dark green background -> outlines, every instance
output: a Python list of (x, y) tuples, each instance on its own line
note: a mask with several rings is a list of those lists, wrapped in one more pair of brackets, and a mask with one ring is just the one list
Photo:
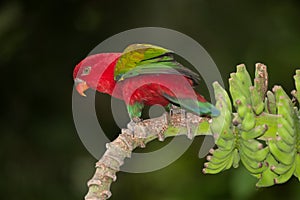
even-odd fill
[[(253, 76), (255, 62), (263, 62), (269, 66), (270, 84), (281, 84), (288, 92), (293, 89), (293, 75), (296, 68), (300, 66), (300, 2), (295, 0), (277, 1), (238, 1), (156, 0), (148, 1), (68, 0), (58, 1), (9, 0), (0, 2), (0, 55), (1, 77), (1, 131), (0, 138), (1, 144), (0, 159), (0, 199), (45, 199), (82, 199), (87, 190), (86, 181), (93, 175), (95, 159), (86, 151), (77, 135), (72, 119), (71, 100), (73, 67), (82, 59), (99, 43), (112, 35), (128, 29), (146, 26), (155, 26), (174, 29), (190, 36), (200, 43), (209, 53), (216, 63), (225, 80), (234, 69), (236, 64), (245, 63)], [(217, 175), (203, 175), (201, 171), (204, 160), (197, 157), (202, 138), (198, 138), (184, 155), (173, 164), (161, 170), (145, 174), (118, 173), (118, 181), (112, 185), (113, 199), (158, 199), (162, 200), (203, 199), (300, 199), (299, 182), (294, 178), (284, 185), (261, 189), (255, 189), (255, 180), (241, 167), (235, 170), (230, 170)], [(107, 109), (107, 131), (114, 135), (119, 131), (112, 121), (111, 115)], [(110, 102), (108, 97), (100, 95), (103, 101), (97, 109), (104, 110)]]

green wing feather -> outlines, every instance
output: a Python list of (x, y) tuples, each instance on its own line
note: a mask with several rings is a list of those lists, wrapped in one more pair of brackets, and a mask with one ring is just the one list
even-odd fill
[(162, 59), (168, 59), (168, 56), (162, 56), (165, 54), (172, 53), (170, 50), (160, 47), (148, 44), (132, 44), (126, 48), (116, 64), (114, 75), (115, 80), (119, 80), (122, 75), (133, 69), (143, 61), (147, 62), (147, 60), (161, 57), (161, 56), (166, 58), (160, 58)]
[(173, 52), (167, 49), (160, 47), (148, 44), (134, 44), (127, 47), (122, 55), (119, 59), (117, 63), (115, 68), (114, 77), (116, 81), (121, 81), (125, 79), (140, 75), (153, 74), (178, 74), (183, 75), (193, 80), (194, 84), (198, 84), (200, 79), (198, 74), (195, 73), (187, 68), (184, 67), (179, 63), (175, 61), (173, 56), (174, 54)]
[(190, 70), (182, 66), (178, 63), (174, 61), (170, 62), (158, 62), (142, 64), (122, 75), (120, 81), (129, 78), (140, 75), (155, 74), (172, 74), (183, 75), (187, 77), (193, 81), (194, 85), (198, 84), (200, 79), (198, 74), (197, 74)]

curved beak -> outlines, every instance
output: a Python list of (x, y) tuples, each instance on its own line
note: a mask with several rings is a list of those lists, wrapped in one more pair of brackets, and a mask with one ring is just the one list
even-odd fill
[(78, 93), (82, 96), (86, 97), (86, 94), (84, 92), (89, 88), (86, 82), (78, 78), (77, 77), (74, 81), (75, 85), (75, 87)]

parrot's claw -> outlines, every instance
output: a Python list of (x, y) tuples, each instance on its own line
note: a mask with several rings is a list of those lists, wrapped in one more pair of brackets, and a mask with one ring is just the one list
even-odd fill
[(135, 136), (135, 127), (136, 127), (138, 122), (137, 122), (133, 120), (132, 120), (127, 124), (127, 128), (129, 129), (133, 136)]
[(181, 120), (186, 123), (187, 132), (187, 136), (189, 139), (193, 139), (193, 135), (192, 130), (190, 124), (190, 120), (188, 119), (186, 110), (181, 109)]
[[(141, 138), (145, 138), (147, 135), (147, 131), (146, 131), (144, 126), (141, 126), (138, 124), (142, 122), (142, 119), (138, 118), (134, 118), (128, 123), (127, 127), (131, 132), (133, 136), (134, 137)], [(140, 146), (142, 147), (146, 145), (142, 144)]]
[(158, 140), (162, 142), (163, 141), (165, 140), (165, 136), (164, 133), (166, 129), (167, 129), (170, 122), (170, 119), (168, 113), (164, 113), (163, 115), (164, 119), (164, 125), (162, 125), (162, 130), (157, 134), (158, 138)]
[(187, 118), (186, 121), (187, 133), (187, 137), (192, 140), (194, 136), (191, 129), (190, 124), (190, 122)]
[(159, 132), (157, 136), (158, 136), (158, 140), (162, 142), (165, 140), (165, 137), (162, 132)]
[(169, 109), (170, 109), (169, 112), (171, 117), (174, 115), (181, 113), (181, 111), (180, 107), (178, 107), (172, 104)]
[(131, 122), (138, 123), (142, 121), (142, 119), (138, 117), (133, 117), (131, 121)]
[(145, 148), (146, 146), (144, 142), (140, 142), (140, 146), (141, 148)]
[(129, 122), (127, 126), (128, 128), (132, 133), (134, 136), (135, 128), (138, 124), (138, 123), (142, 122), (142, 119), (137, 117), (133, 117), (130, 122)]
[(187, 136), (189, 139), (193, 139), (194, 135), (193, 136), (191, 125), (190, 127), (190, 122), (187, 117), (187, 113), (186, 110), (182, 109), (179, 107), (172, 105), (171, 104), (170, 111), (170, 116), (172, 117), (173, 115), (180, 114), (181, 116), (181, 121), (186, 123), (187, 132)]

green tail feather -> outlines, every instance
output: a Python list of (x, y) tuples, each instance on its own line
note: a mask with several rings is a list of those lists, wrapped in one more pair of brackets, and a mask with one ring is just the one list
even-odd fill
[(190, 99), (178, 99), (174, 97), (164, 94), (164, 97), (169, 100), (172, 104), (179, 106), (184, 109), (193, 113), (197, 115), (209, 115), (213, 117), (216, 117), (220, 115), (220, 111), (214, 106), (211, 103), (207, 102), (201, 102), (196, 100)]

